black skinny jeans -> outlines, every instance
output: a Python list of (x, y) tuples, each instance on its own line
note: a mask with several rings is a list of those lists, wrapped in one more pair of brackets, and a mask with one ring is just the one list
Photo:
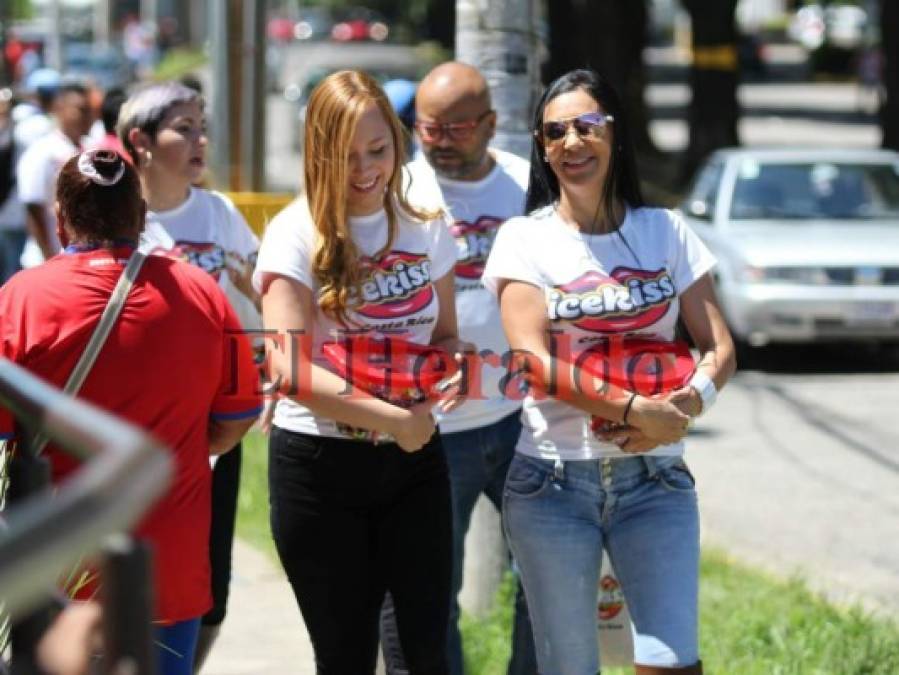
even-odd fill
[(437, 433), (421, 451), (407, 454), (395, 444), (377, 444), (294, 433), (275, 427), (270, 438), (269, 474), (272, 530), (280, 558), (295, 594), (315, 650), (318, 675), (365, 675), (374, 673), (379, 639), (379, 613), (386, 590), (393, 596), (400, 640), (411, 675), (447, 675), (446, 646), (451, 571), (451, 509), (447, 465)]
[(220, 626), (225, 619), (232, 568), (232, 554), (242, 460), (242, 444), (238, 443), (235, 447), (217, 459), (213, 472), (212, 483), (212, 502), (210, 536), (210, 562), (213, 604), (212, 609), (202, 617), (202, 626)]

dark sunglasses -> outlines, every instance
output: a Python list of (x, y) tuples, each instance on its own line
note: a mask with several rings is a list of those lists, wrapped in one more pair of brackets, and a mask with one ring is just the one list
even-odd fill
[(468, 140), (472, 135), (475, 129), (494, 110), (490, 109), (485, 111), (475, 119), (462, 122), (447, 123), (441, 124), (434, 123), (416, 122), (414, 126), (424, 142), (429, 143), (437, 142), (446, 134), (451, 140), (458, 141)]
[[(569, 119), (544, 122), (542, 126), (542, 136), (546, 143), (555, 143), (563, 139), (567, 136), (569, 128), (573, 126), (579, 138), (597, 137), (601, 136), (606, 125), (614, 120), (613, 116), (598, 112), (589, 112)], [(535, 136), (539, 133), (535, 131)]]

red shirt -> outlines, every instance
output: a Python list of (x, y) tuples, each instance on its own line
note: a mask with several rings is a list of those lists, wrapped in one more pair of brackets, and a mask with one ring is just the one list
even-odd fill
[[(240, 331), (240, 323), (214, 279), (200, 269), (162, 257), (150, 256), (145, 262), (120, 315), (78, 396), (145, 429), (171, 448), (176, 470), (169, 490), (135, 528), (135, 534), (154, 545), (157, 618), (162, 621), (179, 621), (203, 615), (211, 605), (208, 547), (210, 519), (211, 483), (207, 429), (209, 419), (239, 419), (258, 415), (261, 403), (250, 345)], [(100, 250), (58, 255), (40, 266), (20, 272), (0, 289), (0, 354), (62, 388), (95, 327), (131, 251), (128, 247), (111, 252)], [(78, 462), (50, 446), (45, 451), (51, 460), (54, 482), (72, 472)], [(10, 438), (14, 432), (10, 412), (0, 409), (0, 438)]]

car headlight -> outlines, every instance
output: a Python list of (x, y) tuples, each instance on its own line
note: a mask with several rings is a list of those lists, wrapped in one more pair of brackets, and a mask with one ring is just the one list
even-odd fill
[(742, 280), (751, 283), (787, 283), (807, 285), (826, 285), (830, 283), (828, 275), (823, 268), (815, 267), (798, 267), (770, 266), (766, 267), (747, 265), (742, 269)]

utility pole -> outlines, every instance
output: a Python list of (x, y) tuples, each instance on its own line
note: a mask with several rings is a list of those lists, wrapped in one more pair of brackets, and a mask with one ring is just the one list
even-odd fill
[(140, 0), (139, 9), (141, 23), (152, 26), (156, 30), (158, 15), (158, 5), (157, 0)]
[(264, 188), (264, 156), (266, 127), (265, 122), (266, 81), (265, 74), (266, 39), (265, 28), (266, 0), (245, 0), (243, 4), (242, 56), (241, 119), (240, 132), (242, 151), (242, 160), (240, 182), (240, 189), (259, 192)]
[[(494, 108), (497, 114), (497, 130), (492, 145), (526, 158), (530, 155), (530, 123), (539, 88), (538, 46), (535, 28), (537, 0), (456, 0), (456, 59), (478, 68), (488, 82)], [(489, 501), (482, 496), (473, 511), (465, 547), (464, 585), (460, 597), (460, 604), (470, 613), (483, 617), (491, 608), (497, 587), (508, 564), (508, 556), (502, 535), (497, 512)]]
[(9, 71), (5, 57), (6, 50), (6, 46), (8, 39), (9, 26), (12, 16), (11, 2), (4, 2), (0, 4), (0, 86), (4, 86), (12, 83), (13, 77), (13, 73)]
[(538, 0), (456, 0), (456, 59), (474, 66), (480, 70), (487, 80), (498, 119), (495, 146), (527, 158), (530, 151), (530, 122), (539, 89), (538, 41), (535, 28)]
[(264, 186), (265, 104), (264, 76), (266, 0), (214, 0), (209, 3), (209, 17), (212, 73), (211, 100), (210, 110), (215, 110), (215, 115), (210, 117), (210, 167), (215, 185), (221, 189), (235, 191), (260, 191)]
[(227, 0), (212, 0), (208, 3), (210, 35), (210, 55), (212, 75), (212, 83), (210, 95), (210, 111), (215, 111), (215, 115), (210, 117), (209, 123), (210, 149), (210, 169), (215, 186), (223, 190), (232, 189), (232, 166), (237, 158), (237, 143), (232, 144), (231, 139), (237, 137), (233, 132), (237, 125), (230, 102), (233, 97), (232, 92), (235, 87), (232, 74), (236, 69), (231, 56), (231, 35), (235, 28), (231, 19), (229, 7), (232, 3)]
[(49, 67), (54, 69), (58, 72), (62, 72), (64, 66), (62, 52), (61, 25), (61, 11), (60, 0), (52, 0), (45, 6), (46, 17), (49, 28), (48, 38), (45, 48), (45, 64)]
[(93, 40), (95, 44), (108, 45), (110, 41), (110, 11), (111, 9), (110, 0), (97, 0), (94, 6), (93, 19)]

